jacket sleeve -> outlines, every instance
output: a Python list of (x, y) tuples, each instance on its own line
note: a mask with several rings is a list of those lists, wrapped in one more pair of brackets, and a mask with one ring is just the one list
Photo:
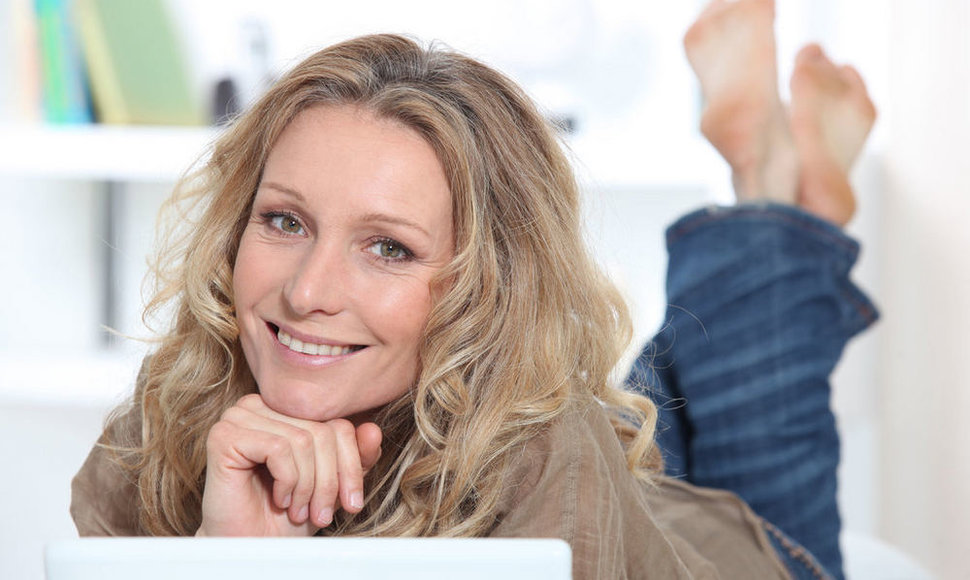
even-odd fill
[[(118, 451), (113, 446), (138, 444), (141, 439), (141, 421), (139, 411), (134, 404), (137, 395), (111, 413), (103, 433), (72, 481), (70, 512), (80, 536), (134, 536), (145, 535), (139, 524), (139, 493), (133, 474), (123, 467), (119, 460)], [(143, 388), (149, 357), (145, 358), (136, 380), (136, 390)]]
[(108, 440), (118, 441), (113, 434), (120, 430), (129, 431), (136, 427), (130, 413), (115, 418), (93, 448), (79, 471), (72, 480), (70, 513), (80, 536), (131, 536), (142, 535), (138, 521), (138, 496), (136, 484), (129, 473), (112, 456), (116, 453), (109, 445)]
[(669, 538), (654, 520), (640, 482), (628, 471), (617, 439), (603, 411), (597, 405), (571, 411), (552, 426), (547, 433), (531, 441), (516, 462), (498, 510), (498, 524), (490, 535), (494, 537), (531, 537), (564, 539), (572, 550), (572, 577), (577, 580), (659, 578), (716, 578), (717, 574), (711, 564), (697, 554), (689, 544), (677, 537)]

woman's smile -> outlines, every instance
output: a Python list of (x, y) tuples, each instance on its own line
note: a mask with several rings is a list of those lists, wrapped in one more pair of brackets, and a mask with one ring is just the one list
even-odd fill
[(305, 341), (294, 338), (289, 334), (282, 330), (278, 330), (277, 335), (278, 340), (283, 346), (287, 347), (290, 351), (313, 356), (335, 357), (349, 354), (360, 350), (367, 347), (356, 345), (350, 345), (328, 344)]

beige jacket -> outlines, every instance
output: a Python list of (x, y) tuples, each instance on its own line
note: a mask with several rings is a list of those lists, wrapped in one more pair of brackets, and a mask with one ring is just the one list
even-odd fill
[[(578, 580), (661, 578), (789, 578), (789, 574), (769, 543), (761, 521), (744, 502), (729, 492), (699, 488), (667, 478), (659, 478), (653, 487), (644, 486), (629, 473), (622, 450), (605, 412), (595, 402), (579, 403), (527, 446), (517, 461), (499, 509), (499, 522), (491, 535), (497, 537), (549, 537), (566, 539), (573, 551), (573, 577)], [(104, 450), (96, 446), (73, 481), (71, 511), (80, 535), (137, 535), (136, 488), (110, 460)], [(136, 428), (131, 424), (117, 428)]]

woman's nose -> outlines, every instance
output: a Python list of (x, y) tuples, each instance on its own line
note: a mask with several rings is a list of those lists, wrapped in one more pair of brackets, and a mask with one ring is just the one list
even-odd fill
[(333, 315), (341, 311), (346, 307), (349, 288), (350, 266), (347, 254), (332, 246), (318, 242), (304, 255), (284, 286), (284, 297), (296, 315), (304, 316), (317, 312)]

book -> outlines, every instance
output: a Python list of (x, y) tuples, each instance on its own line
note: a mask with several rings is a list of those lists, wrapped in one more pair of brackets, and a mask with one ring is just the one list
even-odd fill
[(41, 121), (41, 102), (39, 49), (36, 31), (36, 21), (33, 0), (0, 0), (0, 22), (4, 23), (5, 34), (0, 34), (0, 124), (35, 123)]
[(205, 110), (193, 92), (182, 46), (172, 19), (163, 0), (78, 0), (76, 14), (97, 120), (110, 124), (202, 125), (206, 120)]
[(40, 103), (37, 56), (32, 0), (0, 0), (0, 22), (4, 23), (5, 34), (0, 35), (0, 125), (37, 121), (40, 117), (39, 112)]
[(45, 120), (51, 123), (62, 124), (89, 123), (92, 118), (83, 61), (75, 32), (69, 0), (35, 0), (36, 27), (41, 67), (41, 100)]

